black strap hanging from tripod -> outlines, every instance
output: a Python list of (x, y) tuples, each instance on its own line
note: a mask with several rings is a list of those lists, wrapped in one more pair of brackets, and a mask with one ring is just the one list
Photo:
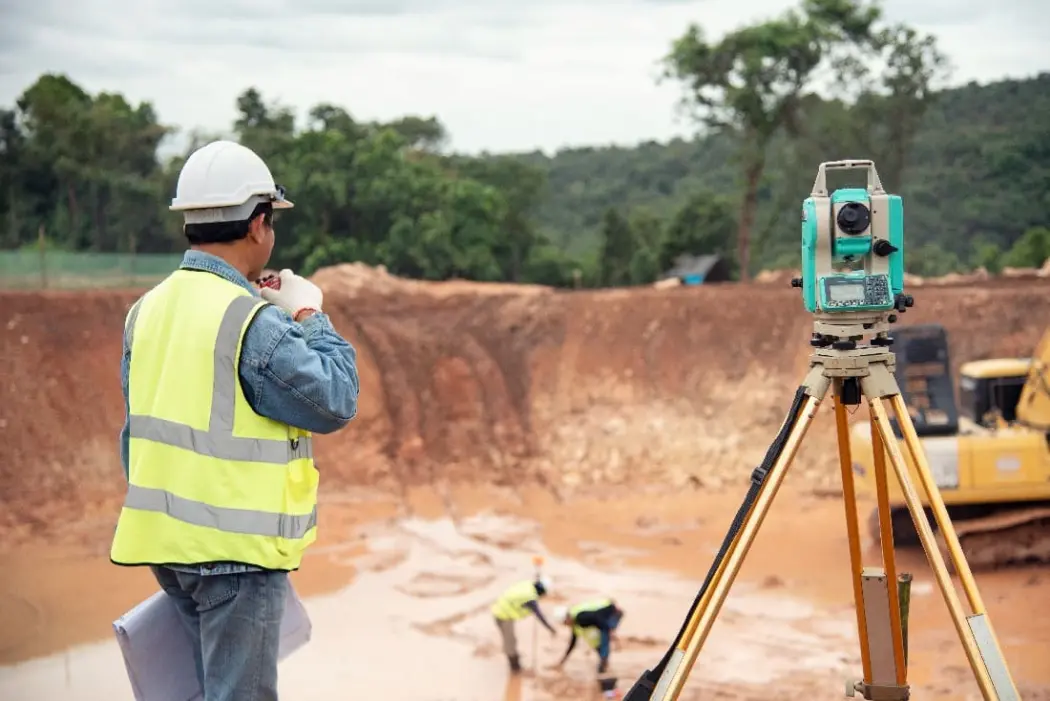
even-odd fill
[(657, 666), (643, 674), (625, 696), (623, 701), (649, 701), (660, 678), (686, 631), (690, 620), (701, 602), (759, 494), (772, 467), (781, 454), (788, 437), (796, 423), (806, 398), (806, 387), (800, 386), (797, 390), (785, 421), (776, 437), (769, 447), (763, 461), (752, 473), (750, 487), (732, 523), (705, 579), (674, 641)]

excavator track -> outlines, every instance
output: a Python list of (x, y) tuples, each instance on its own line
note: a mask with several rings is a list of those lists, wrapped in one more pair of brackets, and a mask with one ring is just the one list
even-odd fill
[[(953, 520), (953, 526), (971, 571), (993, 570), (1006, 567), (1037, 563), (1050, 563), (1050, 507), (1014, 508), (975, 518)], [(942, 532), (938, 531), (936, 535), (939, 548), (950, 572), (955, 573)]]
[[(1012, 506), (978, 516), (950, 513), (953, 509), (949, 507), (950, 519), (971, 571), (985, 571), (1034, 563), (1050, 564), (1050, 504), (1032, 506)], [(907, 507), (898, 506), (891, 509), (894, 544), (896, 548), (911, 548), (922, 547)], [(925, 511), (948, 570), (954, 574), (955, 570), (944, 539), (928, 506)], [(880, 539), (877, 511), (873, 509), (869, 515), (868, 530), (876, 545)]]

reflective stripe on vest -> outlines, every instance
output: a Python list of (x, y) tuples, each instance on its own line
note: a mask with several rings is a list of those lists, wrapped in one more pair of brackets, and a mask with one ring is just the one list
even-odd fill
[(532, 612), (525, 608), (525, 604), (538, 598), (534, 582), (529, 579), (515, 584), (508, 588), (497, 600), (491, 608), (493, 615), (500, 620), (517, 620), (527, 617)]
[[(288, 440), (268, 440), (237, 437), (233, 435), (233, 422), (237, 376), (234, 366), (242, 328), (261, 300), (251, 296), (237, 296), (229, 305), (220, 324), (213, 357), (214, 373), (209, 430), (202, 431), (189, 426), (149, 416), (130, 415), (130, 436), (186, 449), (202, 455), (228, 460), (285, 464), (289, 459), (312, 458), (312, 441), (309, 436), (299, 440), (290, 453)], [(141, 301), (132, 310), (128, 323), (128, 346), (132, 347), (135, 325)]]
[[(120, 564), (176, 564), (231, 560), (284, 571), (297, 568), (306, 547), (316, 539), (316, 473), (310, 434), (255, 414), (242, 394), (237, 369), (241, 340), (251, 318), (266, 304), (240, 287), (211, 274), (178, 271), (137, 302), (128, 315), (126, 327), (133, 368), (136, 360), (135, 337), (144, 303), (157, 310), (151, 326), (150, 348), (158, 357), (140, 360), (142, 377), (129, 370), (129, 382), (158, 384), (144, 393), (142, 384), (131, 390), (129, 487), (113, 541), (111, 560)], [(203, 327), (215, 334), (210, 367), (192, 352), (200, 348), (192, 339), (183, 343), (172, 336)], [(210, 397), (196, 402), (193, 393), (205, 391), (198, 376), (185, 382), (199, 387), (187, 394), (177, 384), (178, 377), (192, 374), (186, 370), (210, 371)], [(204, 423), (199, 407), (208, 406), (207, 428), (146, 414), (152, 402), (155, 413), (197, 418), (196, 423)], [(210, 322), (195, 325), (186, 314), (213, 315)], [(162, 352), (171, 344), (190, 358)], [(170, 371), (162, 361), (174, 364), (174, 380), (162, 376)]]
[(578, 637), (583, 639), (592, 647), (596, 649), (600, 646), (600, 632), (598, 628), (593, 626), (580, 626), (575, 623), (577, 615), (584, 612), (590, 612), (597, 611), (612, 605), (612, 600), (608, 598), (593, 600), (579, 604), (570, 608), (569, 613), (574, 622), (573, 631)]

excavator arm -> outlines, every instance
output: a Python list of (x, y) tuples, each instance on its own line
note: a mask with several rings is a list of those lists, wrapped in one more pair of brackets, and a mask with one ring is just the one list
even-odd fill
[(1050, 327), (1048, 327), (1032, 354), (1032, 362), (1018, 404), (1016, 413), (1019, 423), (1034, 429), (1050, 432)]

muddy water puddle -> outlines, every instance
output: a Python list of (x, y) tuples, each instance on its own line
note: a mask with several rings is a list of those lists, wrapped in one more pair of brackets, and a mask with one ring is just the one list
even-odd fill
[[(482, 515), (457, 521), (409, 519), (366, 528), (369, 552), (354, 560), (359, 572), (351, 585), (335, 593), (305, 599), (314, 626), (311, 643), (281, 664), (281, 697), (293, 701), (328, 701), (378, 696), (395, 701), (488, 701), (497, 698), (537, 701), (560, 698), (585, 698), (592, 693), (595, 655), (579, 644), (562, 674), (545, 669), (560, 658), (568, 641), (567, 629), (559, 625), (556, 639), (530, 618), (518, 624), (519, 648), (529, 675), (510, 683), (489, 606), (506, 586), (533, 573), (533, 555), (544, 555), (543, 571), (554, 581), (553, 593), (541, 604), (549, 618), (555, 605), (600, 595), (613, 595), (626, 612), (620, 631), (623, 647), (613, 653), (613, 664), (625, 689), (647, 667), (659, 661), (695, 596), (696, 583), (663, 572), (624, 567), (622, 552), (586, 541), (581, 561), (548, 554), (535, 524), (506, 517)], [(737, 699), (747, 689), (788, 680), (804, 669), (819, 674), (846, 668), (852, 660), (840, 652), (852, 648), (852, 625), (827, 621), (812, 604), (741, 581), (733, 590), (692, 675), (690, 689), (733, 689)], [(18, 701), (60, 699), (132, 701), (117, 645), (108, 640), (0, 669), (0, 698)]]

